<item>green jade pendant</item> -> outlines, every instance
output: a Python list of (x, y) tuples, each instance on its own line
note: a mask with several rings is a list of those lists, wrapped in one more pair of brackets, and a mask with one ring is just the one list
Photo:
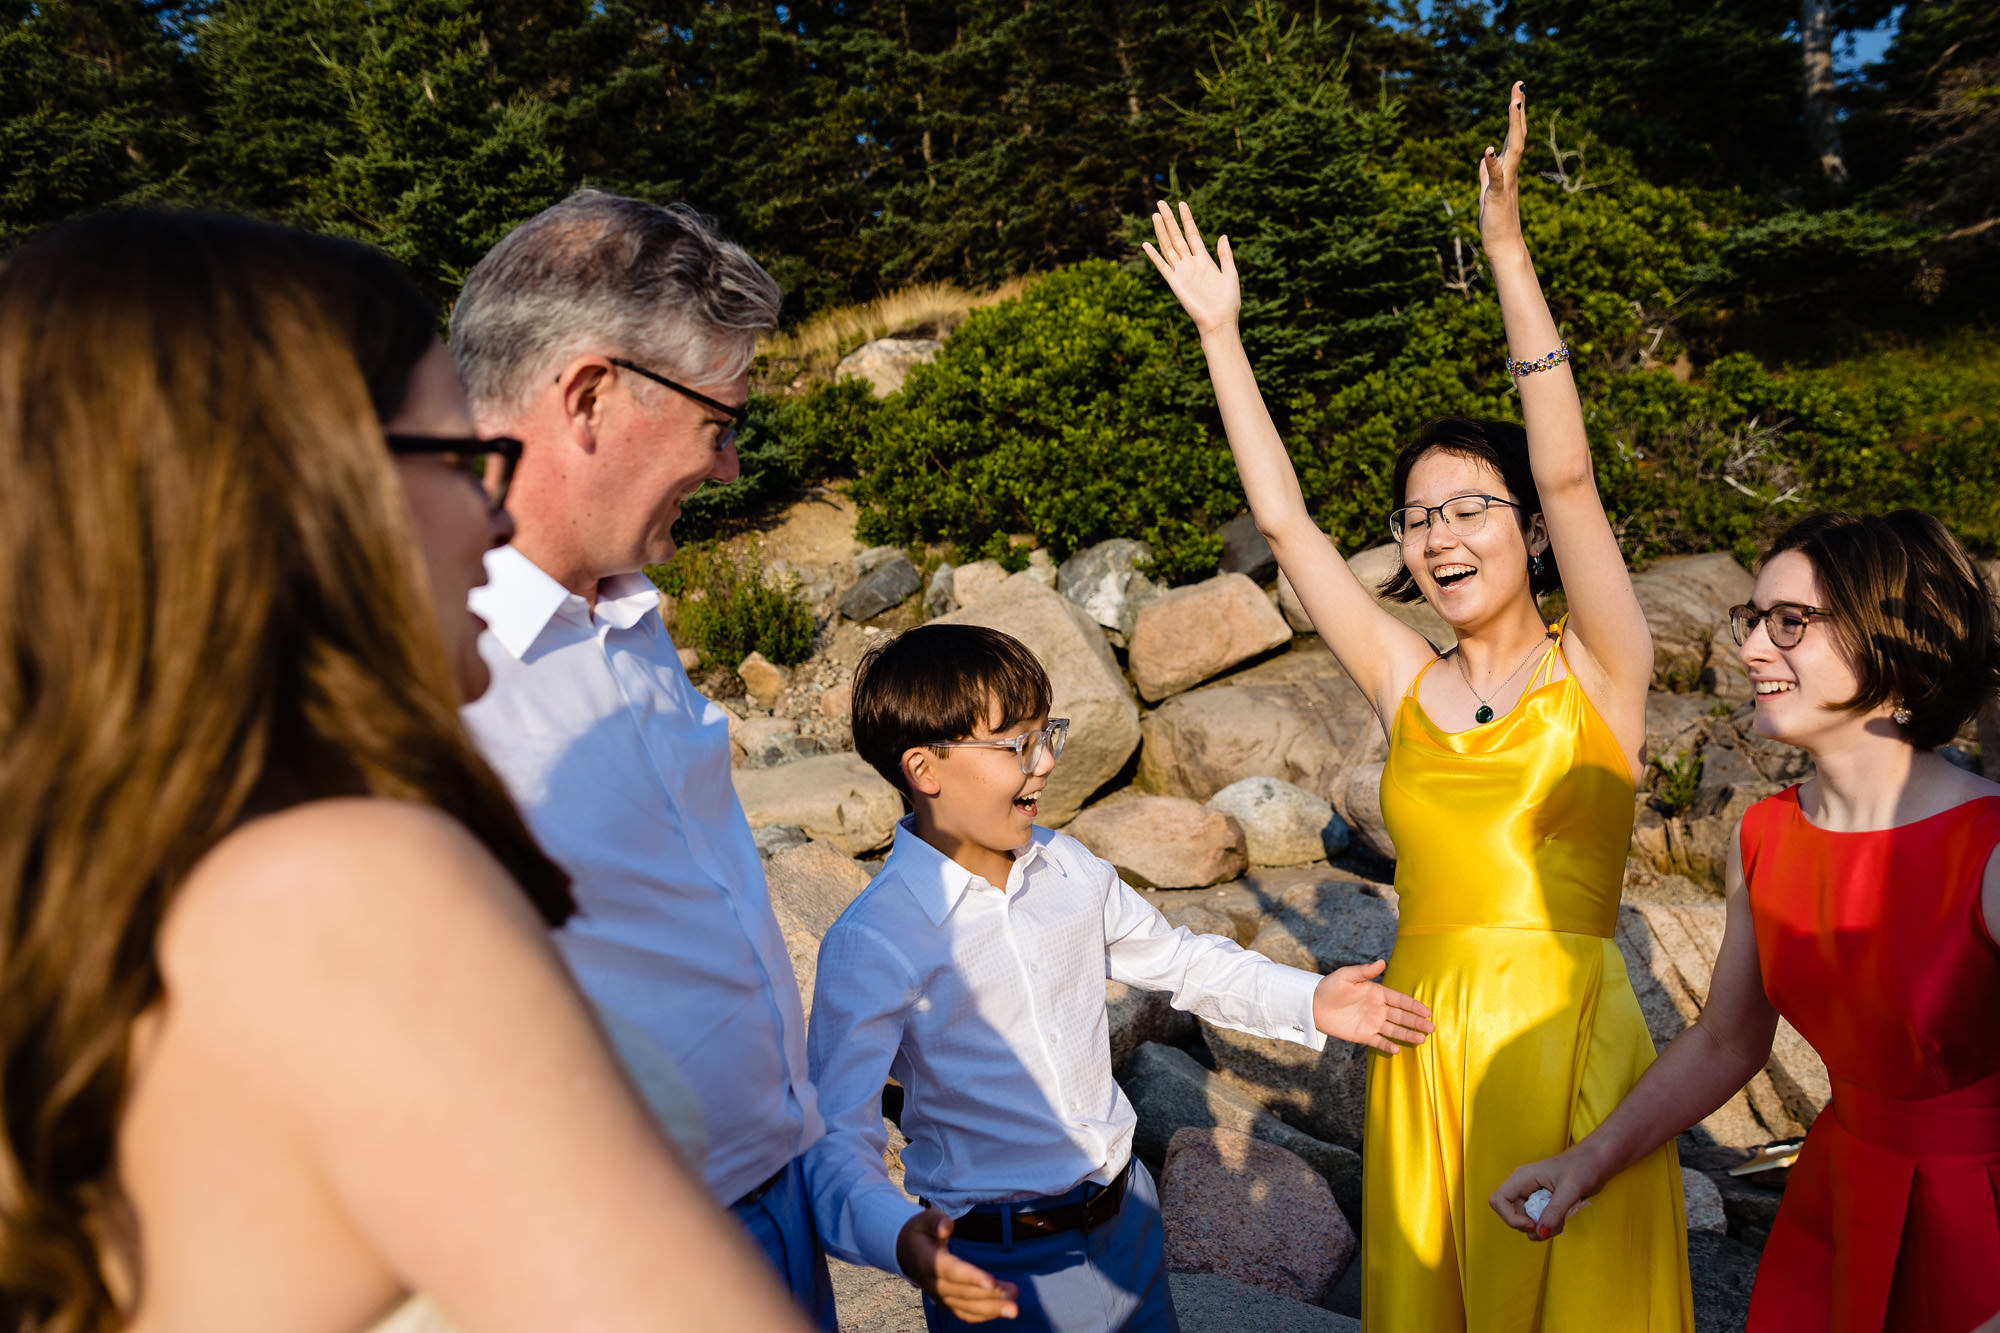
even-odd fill
[(1476, 724), (1484, 724), (1491, 721), (1494, 715), (1490, 706), (1482, 703), (1475, 712), (1474, 716)]

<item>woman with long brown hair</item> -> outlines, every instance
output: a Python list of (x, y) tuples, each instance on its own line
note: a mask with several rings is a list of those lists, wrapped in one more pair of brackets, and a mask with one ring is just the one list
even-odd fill
[[(386, 393), (395, 340), (358, 357), (355, 328), (417, 307), (389, 265), (359, 248), (255, 223), (173, 214), (119, 214), (66, 225), (28, 242), (0, 268), (0, 1147), (0, 1327), (23, 1331), (361, 1329), (419, 1289), (465, 1329), (801, 1327), (641, 1108), (545, 937), (572, 910), (568, 889), (464, 737), (454, 710), (482, 681), (463, 598), (506, 520), (454, 466), (486, 452), (454, 418), (446, 369), (418, 341), (401, 395)], [(384, 441), (383, 415), (403, 438), (400, 477)]]

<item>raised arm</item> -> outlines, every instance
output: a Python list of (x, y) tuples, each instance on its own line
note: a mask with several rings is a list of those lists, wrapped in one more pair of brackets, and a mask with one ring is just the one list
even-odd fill
[(1227, 235), (1219, 239), (1215, 258), (1209, 255), (1186, 202), (1181, 204), (1179, 218), (1161, 201), (1153, 218), (1156, 242), (1143, 247), (1197, 326), (1227, 436), (1255, 523), (1268, 542), (1317, 631), (1367, 697), (1386, 726), (1404, 686), (1436, 652), (1422, 636), (1384, 611), (1352, 572), (1307, 509), (1294, 469), (1262, 398), (1239, 335), (1240, 283)]
[[(1759, 1072), (1769, 1060), (1778, 1017), (1763, 988), (1750, 907), (1740, 862), (1740, 825), (1731, 838), (1725, 933), (1703, 1010), (1696, 1022), (1673, 1040), (1612, 1113), (1584, 1139), (1556, 1157), (1519, 1167), (1490, 1198), (1489, 1205), (1511, 1226), (1538, 1240), (1558, 1235), (1574, 1209), (1622, 1171), (1715, 1110)], [(1553, 1192), (1539, 1225), (1524, 1212), (1524, 1200), (1543, 1187)]]
[[(1569, 639), (1584, 650), (1569, 655), (1573, 665), (1582, 666), (1587, 688), (1592, 666), (1611, 692), (1592, 691), (1601, 710), (1624, 740), (1629, 731), (1642, 741), (1644, 696), (1654, 663), (1650, 634), (1596, 487), (1582, 410), (1570, 363), (1545, 360), (1563, 345), (1528, 253), (1520, 224), (1519, 181), (1526, 138), (1525, 93), (1518, 82), (1510, 94), (1508, 137), (1500, 154), (1489, 147), (1480, 163), (1480, 231), (1503, 317), (1511, 361), (1549, 367), (1517, 376), (1533, 474), (1570, 609)], [(1630, 714), (1624, 726), (1614, 713)]]

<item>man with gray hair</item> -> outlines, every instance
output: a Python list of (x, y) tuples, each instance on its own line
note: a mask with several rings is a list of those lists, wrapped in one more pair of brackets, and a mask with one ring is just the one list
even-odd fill
[(693, 211), (584, 190), (520, 225), (475, 266), (452, 314), (451, 339), (482, 434), (517, 436), (525, 445), (509, 496), (516, 540), (486, 556), (488, 582), (471, 600), (488, 627), (479, 644), (493, 683), (464, 719), (547, 851), (571, 873), (580, 912), (555, 938), (578, 983), (600, 1007), (639, 1028), (695, 1087), (711, 1143), (704, 1176), (822, 1328), (834, 1329), (833, 1297), (798, 1158), (824, 1131), (807, 1071), (801, 998), (749, 827), (732, 785), (727, 715), (689, 682), (641, 567), (668, 559), (682, 503), (706, 481), (734, 481), (756, 334), (776, 327), (780, 293), (763, 268)]

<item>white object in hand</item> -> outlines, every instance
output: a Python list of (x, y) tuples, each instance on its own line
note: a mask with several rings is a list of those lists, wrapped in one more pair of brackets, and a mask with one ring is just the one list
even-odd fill
[(1546, 1188), (1535, 1190), (1523, 1203), (1524, 1210), (1533, 1222), (1539, 1223), (1546, 1208), (1552, 1200), (1552, 1191)]

